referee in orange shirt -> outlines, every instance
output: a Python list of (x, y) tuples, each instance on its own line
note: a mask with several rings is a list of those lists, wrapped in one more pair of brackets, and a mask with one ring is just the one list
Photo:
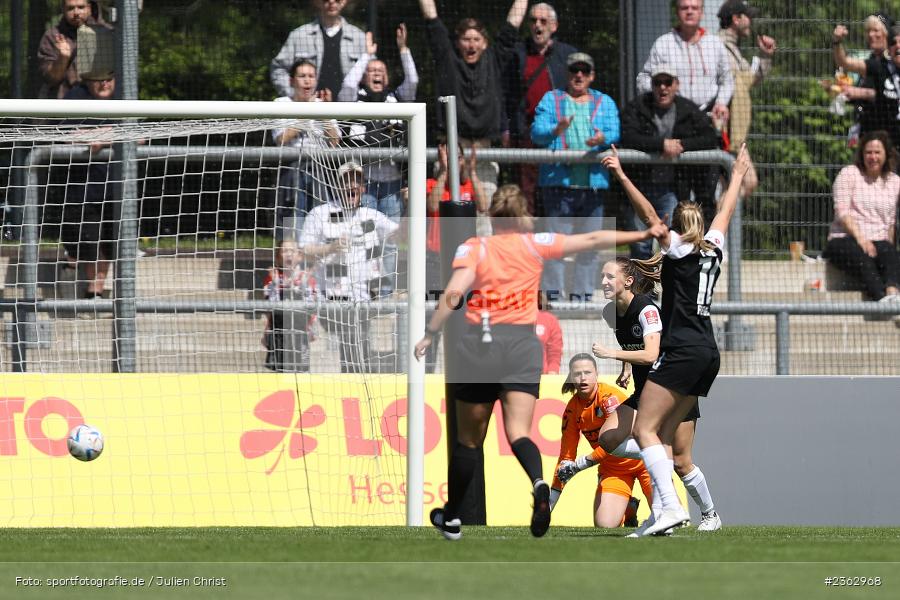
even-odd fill
[(471, 238), (457, 248), (453, 264), (454, 271), (422, 338), (415, 346), (416, 359), (421, 359), (452, 311), (465, 305), (467, 324), (456, 349), (466, 381), (456, 385), (457, 434), (448, 469), (448, 503), (430, 513), (430, 521), (449, 540), (461, 539), (461, 503), (474, 474), (495, 401), (500, 399), (506, 434), (512, 450), (533, 484), (534, 500), (530, 531), (536, 537), (544, 536), (550, 524), (549, 484), (543, 480), (540, 452), (529, 437), (535, 402), (539, 392), (542, 363), (542, 349), (534, 331), (538, 308), (539, 287), (544, 261), (558, 259), (568, 255), (663, 236), (668, 229), (660, 223), (642, 232), (596, 231), (575, 235), (533, 232), (533, 220), (527, 209), (527, 200), (517, 185), (505, 185), (494, 194), (490, 213), (494, 233), (492, 237)]

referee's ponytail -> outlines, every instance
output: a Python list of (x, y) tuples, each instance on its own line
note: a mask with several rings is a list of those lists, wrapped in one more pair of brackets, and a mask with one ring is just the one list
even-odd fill
[(566, 380), (562, 386), (561, 391), (563, 394), (576, 392), (576, 388), (571, 376), (572, 369), (575, 362), (586, 360), (592, 363), (596, 371), (597, 365), (596, 361), (592, 355), (587, 353), (578, 353), (571, 358), (569, 362), (569, 371)]

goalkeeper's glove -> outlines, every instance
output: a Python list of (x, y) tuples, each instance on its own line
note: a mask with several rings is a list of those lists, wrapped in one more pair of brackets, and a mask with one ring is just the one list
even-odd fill
[(590, 467), (594, 464), (590, 459), (590, 455), (585, 455), (575, 459), (575, 461), (565, 460), (561, 462), (557, 471), (558, 478), (564, 483), (568, 482), (577, 473)]
[(551, 513), (555, 505), (558, 501), (561, 495), (562, 491), (555, 488), (551, 488), (550, 493), (549, 501), (550, 507)]

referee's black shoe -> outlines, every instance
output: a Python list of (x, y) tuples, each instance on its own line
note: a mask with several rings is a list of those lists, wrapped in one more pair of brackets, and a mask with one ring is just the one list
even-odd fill
[(534, 537), (541, 537), (546, 533), (549, 528), (551, 516), (550, 501), (550, 487), (544, 480), (538, 479), (534, 484), (534, 490), (533, 495), (534, 499), (533, 510), (530, 528), (531, 532)]
[(440, 531), (445, 538), (452, 541), (456, 541), (461, 539), (461, 520), (457, 518), (445, 521), (443, 508), (434, 508), (430, 514), (430, 521), (433, 526)]

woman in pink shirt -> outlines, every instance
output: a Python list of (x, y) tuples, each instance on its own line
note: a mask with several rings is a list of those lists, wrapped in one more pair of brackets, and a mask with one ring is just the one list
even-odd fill
[(898, 196), (900, 192), (900, 177), (894, 172), (899, 158), (886, 131), (874, 131), (864, 135), (857, 149), (854, 164), (844, 167), (836, 178), (833, 187), (835, 214), (824, 255), (835, 266), (861, 281), (869, 298), (876, 301), (900, 302), (900, 259), (895, 244), (895, 230)]

